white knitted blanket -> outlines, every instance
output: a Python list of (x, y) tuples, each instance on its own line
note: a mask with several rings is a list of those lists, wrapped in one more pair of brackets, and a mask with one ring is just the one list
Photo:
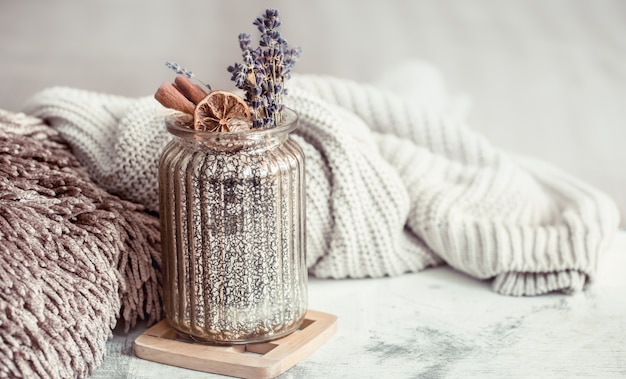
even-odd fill
[[(378, 277), (418, 271), (443, 262), (478, 279), (493, 279), (494, 291), (509, 295), (534, 295), (555, 291), (572, 292), (581, 290), (594, 279), (600, 254), (607, 248), (618, 225), (618, 212), (612, 200), (594, 188), (542, 162), (505, 153), (446, 113), (443, 103), (421, 96), (403, 95), (372, 86), (329, 77), (297, 76), (291, 80), (287, 105), (298, 112), (301, 124), (293, 136), (305, 150), (307, 183), (307, 256), (310, 273), (322, 278), (348, 278)], [(161, 150), (172, 137), (165, 131), (160, 105), (150, 97), (134, 99), (67, 88), (50, 88), (34, 96), (25, 111), (48, 121), (70, 144), (95, 181), (111, 192), (158, 211), (157, 163)], [(404, 89), (421, 84), (404, 81)], [(433, 86), (433, 96), (438, 97), (440, 88)]]

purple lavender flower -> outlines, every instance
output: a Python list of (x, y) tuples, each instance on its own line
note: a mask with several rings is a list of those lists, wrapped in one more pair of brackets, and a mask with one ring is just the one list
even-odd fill
[(241, 33), (240, 35), (239, 33), (239, 41), (240, 49), (243, 51), (247, 50), (249, 47), (251, 43), (251, 37), (250, 35), (245, 33)]
[(186, 76), (187, 78), (191, 78), (194, 74), (190, 71), (185, 69), (181, 66), (179, 64), (167, 61), (165, 63), (166, 66), (176, 72), (177, 74)]
[(257, 49), (252, 49), (250, 35), (243, 33), (239, 35), (239, 45), (242, 52), (243, 63), (237, 63), (227, 68), (232, 75), (231, 79), (235, 82), (236, 87), (244, 91), (246, 100), (253, 112), (253, 123), (255, 128), (271, 128), (281, 123), (281, 112), (284, 108), (283, 99), (287, 92), (284, 85), (301, 53), (301, 48), (292, 49), (288, 47), (287, 41), (283, 38), (278, 30), (281, 24), (278, 10), (269, 8), (264, 14), (256, 18), (253, 23), (261, 34)]
[(194, 79), (200, 83), (202, 85), (209, 91), (211, 91), (211, 86), (203, 82), (195, 76), (193, 72), (185, 69), (177, 63), (166, 61), (165, 63), (166, 67), (167, 67), (174, 71), (179, 75), (183, 75), (190, 79)]

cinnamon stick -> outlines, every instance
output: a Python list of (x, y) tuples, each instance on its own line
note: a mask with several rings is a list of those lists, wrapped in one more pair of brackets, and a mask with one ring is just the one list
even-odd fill
[(164, 106), (168, 108), (174, 109), (185, 113), (193, 115), (195, 107), (195, 104), (186, 98), (173, 84), (169, 82), (165, 82), (159, 87), (154, 96), (156, 100)]
[(207, 94), (207, 92), (197, 85), (191, 82), (187, 77), (182, 75), (179, 75), (175, 78), (174, 87), (181, 93), (189, 100), (195, 104), (199, 103)]

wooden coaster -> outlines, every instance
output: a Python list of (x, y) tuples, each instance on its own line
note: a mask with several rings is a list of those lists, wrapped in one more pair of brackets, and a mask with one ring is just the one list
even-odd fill
[(300, 329), (282, 338), (264, 343), (227, 346), (214, 346), (179, 340), (173, 328), (164, 320), (150, 328), (137, 338), (134, 343), (134, 352), (136, 356), (147, 360), (195, 370), (243, 378), (274, 378), (300, 362), (319, 347), (335, 333), (337, 326), (337, 317), (333, 315), (311, 310), (308, 311)]

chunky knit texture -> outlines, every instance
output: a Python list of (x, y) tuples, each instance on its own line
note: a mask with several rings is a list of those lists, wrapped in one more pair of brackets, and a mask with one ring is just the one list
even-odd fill
[(142, 205), (122, 200), (108, 193), (92, 182), (68, 147), (54, 130), (32, 117), (0, 111), (0, 378), (65, 378), (84, 377), (103, 362), (107, 341), (120, 317), (129, 329), (140, 318), (147, 317), (151, 322), (161, 318), (160, 291), (160, 238), (157, 218), (146, 214)]
[[(593, 279), (600, 254), (607, 248), (618, 225), (618, 212), (612, 200), (597, 190), (542, 162), (505, 153), (468, 128), (439, 103), (435, 105), (409, 93), (400, 96), (377, 87), (329, 77), (297, 76), (291, 80), (288, 105), (299, 113), (301, 124), (294, 136), (306, 153), (307, 195), (307, 258), (311, 274), (324, 278), (377, 277), (413, 272), (445, 262), (456, 269), (480, 279), (492, 279), (497, 292), (510, 295), (534, 295), (555, 291), (571, 292), (581, 290)], [(96, 181), (113, 193), (157, 210), (157, 161), (161, 150), (170, 139), (163, 125), (163, 109), (150, 97), (131, 99), (67, 88), (51, 88), (36, 95), (27, 107), (29, 113), (44, 118), (66, 138)], [(408, 89), (421, 83), (403, 83)], [(433, 88), (439, 95), (442, 88)]]

